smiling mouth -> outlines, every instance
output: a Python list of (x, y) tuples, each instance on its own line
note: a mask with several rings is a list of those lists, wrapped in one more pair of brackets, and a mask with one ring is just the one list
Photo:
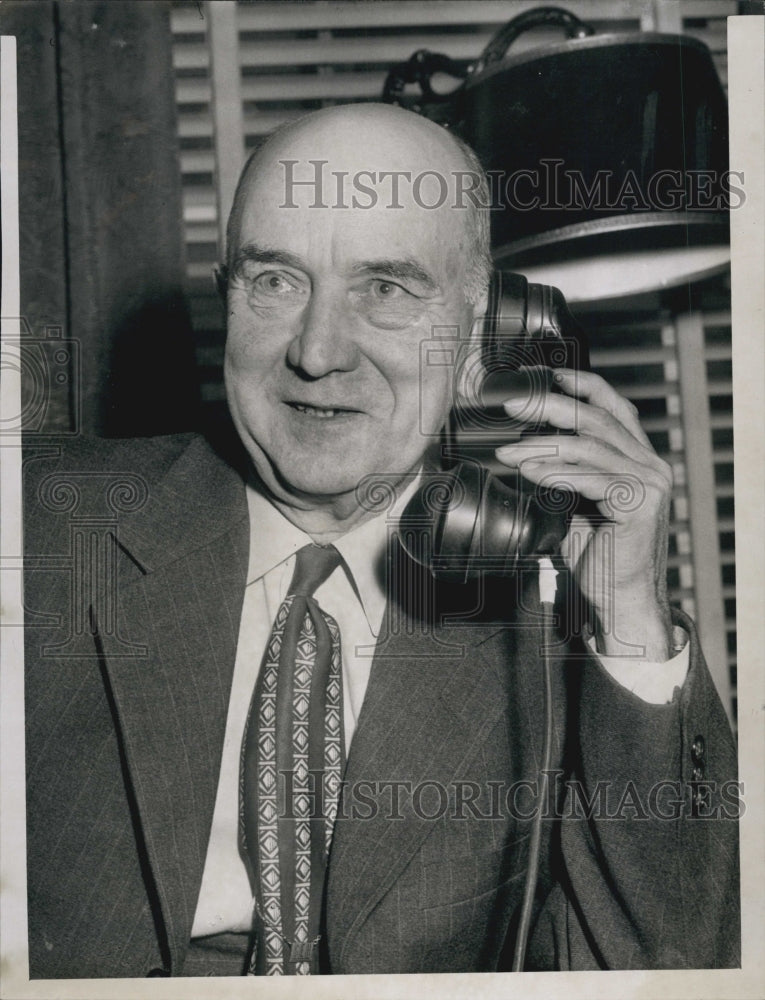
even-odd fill
[(292, 401), (288, 401), (287, 405), (294, 410), (302, 414), (319, 419), (329, 419), (342, 416), (357, 414), (361, 411), (353, 409), (341, 407), (320, 407), (309, 404)]

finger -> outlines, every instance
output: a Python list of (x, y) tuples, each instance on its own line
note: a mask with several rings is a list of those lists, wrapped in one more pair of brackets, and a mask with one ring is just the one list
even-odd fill
[(561, 498), (567, 494), (584, 498), (596, 506), (598, 515), (611, 523), (630, 526), (636, 532), (643, 529), (639, 526), (663, 520), (662, 512), (666, 507), (666, 497), (661, 489), (632, 474), (611, 474), (598, 471), (569, 468), (565, 470), (548, 471), (538, 466), (522, 470), (523, 477), (530, 481), (541, 491), (538, 495), (539, 503), (544, 507), (550, 502), (545, 498), (554, 496), (553, 509), (561, 511)]
[(575, 570), (584, 552), (596, 534), (596, 530), (591, 521), (579, 514), (574, 514), (571, 518), (567, 534), (561, 543), (560, 550), (561, 555), (568, 566)]
[(562, 368), (556, 369), (553, 376), (556, 386), (568, 395), (581, 399), (608, 412), (627, 428), (634, 437), (647, 447), (651, 447), (649, 440), (640, 424), (638, 410), (633, 404), (619, 393), (604, 379), (595, 373)]
[(514, 419), (529, 422), (546, 422), (562, 430), (573, 430), (579, 434), (602, 439), (620, 451), (636, 460), (654, 464), (658, 458), (647, 439), (641, 441), (611, 412), (603, 408), (586, 403), (575, 397), (550, 393), (541, 401), (535, 401), (535, 409), (532, 413), (527, 400), (517, 399), (508, 400), (504, 405), (506, 412)]
[[(652, 499), (650, 507), (659, 502), (668, 503), (672, 489), (672, 470), (665, 462), (662, 469), (629, 460), (601, 441), (591, 439), (558, 437), (556, 450), (549, 447), (550, 438), (538, 439), (542, 447), (533, 448), (537, 442), (524, 442), (497, 450), (497, 457), (505, 466), (517, 468), (524, 478), (546, 490), (559, 489), (581, 495), (597, 503), (605, 502), (609, 516), (626, 515), (641, 508), (649, 493)], [(638, 497), (637, 506), (633, 506), (630, 497)]]
[[(499, 461), (511, 467), (538, 461), (549, 467), (570, 465), (588, 467), (595, 470), (617, 474), (624, 472), (657, 477), (671, 486), (673, 478), (672, 468), (652, 451), (643, 448), (639, 455), (629, 454), (603, 438), (579, 433), (578, 435), (551, 435), (535, 436), (497, 448), (495, 454)], [(635, 449), (634, 441), (629, 448)]]

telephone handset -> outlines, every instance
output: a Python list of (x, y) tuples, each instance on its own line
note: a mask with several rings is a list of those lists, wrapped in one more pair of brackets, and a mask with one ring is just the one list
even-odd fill
[[(542, 433), (561, 433), (542, 423), (537, 415), (547, 393), (556, 391), (552, 368), (563, 367), (589, 370), (589, 355), (584, 333), (570, 312), (561, 292), (554, 287), (530, 283), (519, 273), (495, 271), (479, 348), (467, 351), (457, 378), (459, 388), (441, 455), (448, 475), (440, 478), (436, 489), (428, 483), (409, 501), (401, 520), (401, 537), (405, 548), (416, 561), (427, 563), (434, 577), (461, 583), (484, 574), (504, 576), (512, 574), (523, 559), (556, 553), (567, 531), (576, 496), (558, 489), (542, 490), (496, 460), (493, 450), (501, 444)], [(525, 400), (521, 420), (508, 417), (501, 403), (511, 396)], [(411, 540), (419, 530), (419, 540), (415, 545)], [(422, 544), (423, 531), (428, 543)]]

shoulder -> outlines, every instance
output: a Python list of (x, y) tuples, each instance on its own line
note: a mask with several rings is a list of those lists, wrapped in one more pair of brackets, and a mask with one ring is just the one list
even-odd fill
[(59, 513), (69, 506), (75, 496), (80, 498), (96, 491), (117, 488), (121, 481), (127, 488), (132, 481), (141, 491), (159, 481), (195, 441), (197, 435), (185, 434), (169, 436), (133, 439), (105, 439), (83, 436), (69, 441), (33, 440), (25, 442), (22, 489), (27, 523), (42, 512)]
[(167, 493), (166, 485), (175, 487), (173, 492), (183, 495), (201, 481), (220, 481), (224, 462), (204, 436), (196, 433), (160, 437), (127, 439), (106, 439), (82, 437), (67, 442), (33, 441), (27, 443), (24, 452), (23, 479), (24, 525), (26, 539), (53, 531), (54, 521), (62, 531), (70, 516), (77, 520), (120, 516), (145, 506), (147, 498), (163, 496)]
[(82, 546), (109, 533), (138, 565), (149, 571), (234, 531), (246, 547), (247, 509), (241, 454), (224, 448), (218, 440), (197, 433), (176, 436), (139, 439), (82, 439), (60, 447), (34, 443), (25, 455), (23, 531), (26, 555), (30, 558), (28, 578), (31, 582), (39, 556), (70, 559), (74, 536)]
[(27, 442), (24, 451), (24, 471), (33, 474), (48, 474), (52, 472), (93, 473), (117, 471), (138, 471), (146, 478), (157, 478), (195, 442), (203, 440), (202, 436), (192, 433), (144, 438), (107, 439), (83, 436), (68, 441), (46, 442), (41, 446), (35, 441)]

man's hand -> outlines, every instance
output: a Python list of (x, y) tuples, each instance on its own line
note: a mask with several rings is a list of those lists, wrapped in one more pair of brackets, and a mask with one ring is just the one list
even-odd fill
[[(534, 413), (550, 425), (574, 434), (537, 436), (497, 449), (497, 458), (508, 467), (518, 468), (524, 477), (543, 488), (567, 489), (592, 501), (597, 515), (590, 519), (575, 513), (562, 547), (562, 556), (596, 617), (594, 624), (598, 651), (608, 655), (643, 656), (650, 661), (663, 662), (671, 657), (671, 623), (666, 591), (666, 562), (669, 513), (672, 487), (672, 468), (655, 453), (638, 421), (636, 408), (596, 374), (559, 368), (554, 377), (561, 394), (547, 393), (542, 411)], [(510, 416), (522, 420), (528, 401), (511, 399), (504, 406)]]

